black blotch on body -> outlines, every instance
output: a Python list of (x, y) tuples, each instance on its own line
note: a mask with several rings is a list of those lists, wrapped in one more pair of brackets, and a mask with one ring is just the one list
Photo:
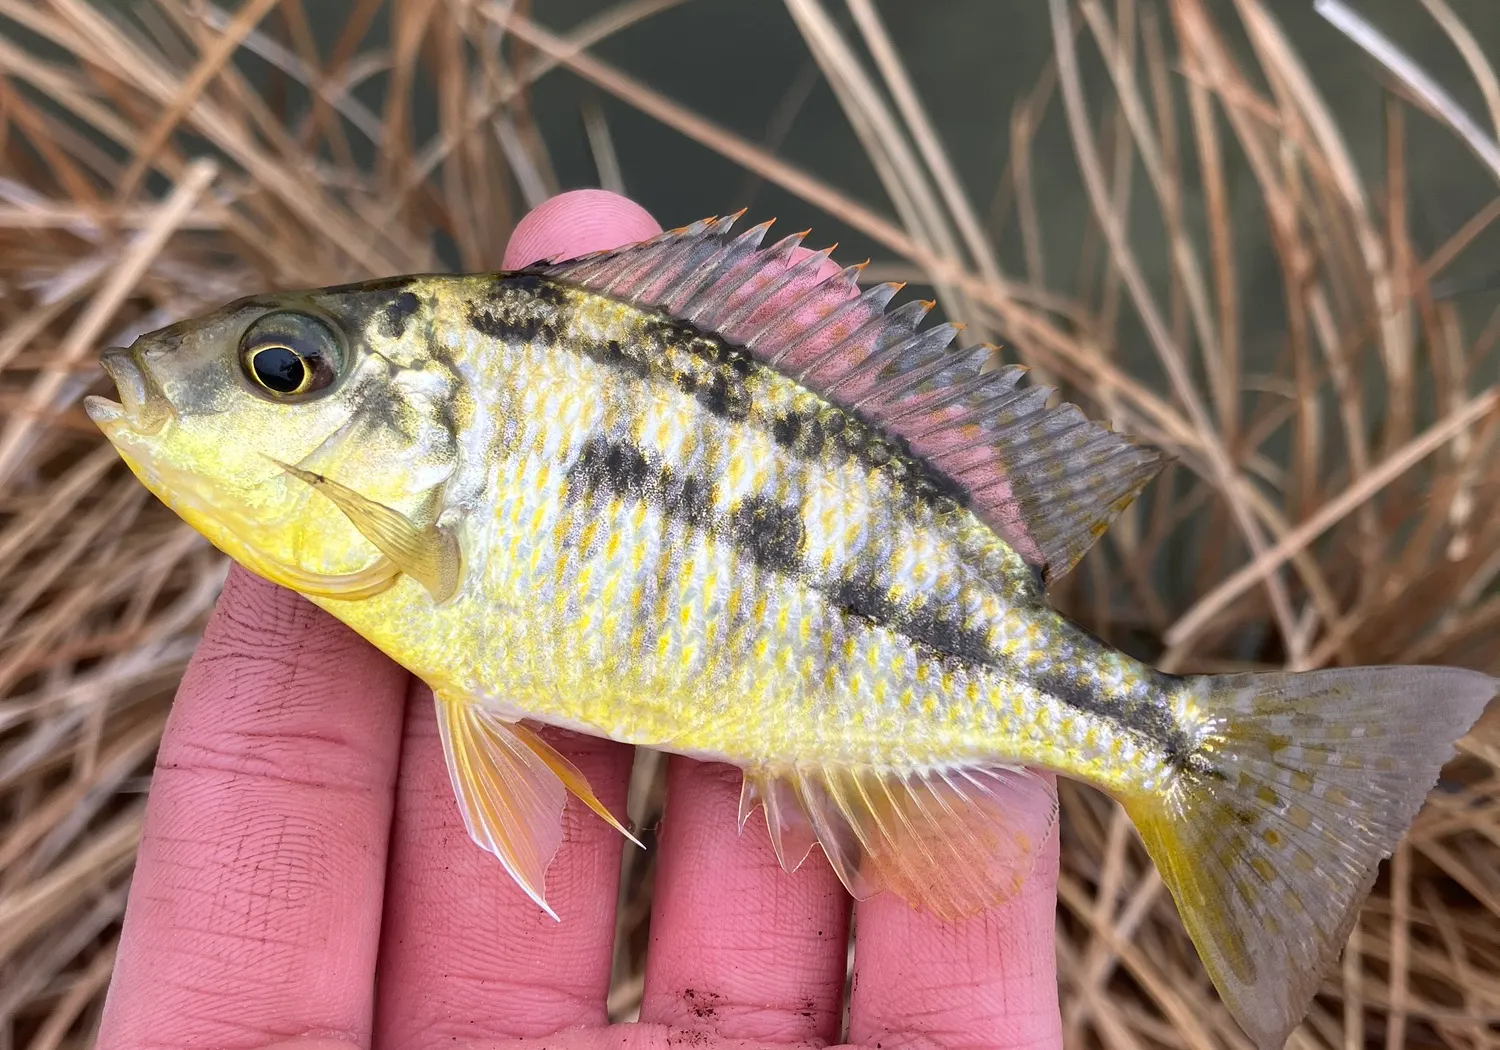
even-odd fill
[[(691, 395), (709, 412), (722, 418), (738, 420), (748, 418), (752, 405), (746, 380), (753, 370), (754, 362), (748, 352), (688, 323), (661, 314), (646, 318), (642, 328), (642, 340), (678, 388)], [(686, 355), (687, 361), (671, 362), (671, 351)]]
[(838, 581), (830, 593), (829, 598), (844, 611), (861, 617), (903, 636), (920, 646), (968, 665), (992, 664), (995, 660), (986, 632), (945, 615), (942, 609), (928, 603), (899, 604), (891, 599), (888, 589), (870, 578), (855, 578)]
[(732, 542), (758, 565), (771, 570), (793, 573), (801, 569), (806, 537), (799, 509), (760, 496), (748, 496), (739, 503), (731, 514), (727, 530)]
[(619, 340), (611, 339), (591, 347), (586, 351), (594, 359), (610, 367), (621, 369), (639, 377), (643, 378), (650, 372), (650, 364), (644, 356), (638, 353), (630, 353)]
[(399, 338), (405, 334), (407, 323), (420, 307), (420, 300), (414, 293), (408, 290), (400, 293), (390, 300), (381, 314), (381, 334), (391, 338)]
[(466, 311), (466, 315), (469, 325), (480, 333), (493, 338), (502, 339), (508, 334), (510, 327), (492, 303), (482, 301), (469, 304)]
[(729, 404), (728, 381), (722, 373), (716, 373), (710, 377), (707, 386), (697, 391), (698, 400), (713, 414), (723, 417), (729, 415)]
[(646, 480), (651, 468), (644, 452), (635, 446), (621, 442), (612, 442), (602, 437), (594, 437), (585, 444), (566, 475), (570, 486), (580, 486), (585, 491), (605, 491), (622, 498), (640, 498), (644, 496)]
[(711, 482), (695, 476), (681, 474), (631, 443), (595, 436), (585, 443), (567, 474), (568, 498), (575, 499), (591, 493), (603, 492), (623, 500), (645, 501), (658, 507), (669, 517), (697, 527), (708, 525), (715, 496)]
[(804, 417), (800, 414), (793, 412), (781, 414), (773, 423), (772, 428), (773, 439), (779, 444), (791, 447), (795, 446), (803, 424)]
[(566, 290), (543, 278), (523, 272), (501, 274), (466, 306), (466, 315), (469, 325), (480, 333), (495, 339), (532, 343), (547, 347), (555, 346), (559, 338), (559, 328), (565, 321)]

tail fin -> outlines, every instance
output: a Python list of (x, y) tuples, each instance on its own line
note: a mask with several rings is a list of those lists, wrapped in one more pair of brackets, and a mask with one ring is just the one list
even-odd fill
[(1146, 796), (1124, 801), (1224, 1002), (1261, 1050), (1281, 1049), (1343, 947), (1379, 864), (1407, 830), (1454, 748), (1496, 694), (1500, 681), (1476, 672), (1434, 667), (1388, 667), (1280, 674), (1244, 674), (1186, 679), (1186, 698), (1216, 724), (1196, 766), (1189, 766), (1166, 799)]

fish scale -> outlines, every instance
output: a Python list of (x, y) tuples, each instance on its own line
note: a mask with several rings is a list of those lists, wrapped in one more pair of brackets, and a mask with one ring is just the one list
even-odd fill
[(1406, 830), (1454, 745), (1496, 693), (1494, 678), (1452, 668), (1356, 668), (1300, 673), (1170, 676), (1109, 647), (1047, 606), (1044, 586), (1066, 573), (1166, 461), (1161, 454), (1093, 422), (1012, 367), (991, 367), (994, 349), (952, 347), (955, 325), (920, 326), (932, 303), (892, 304), (897, 286), (861, 287), (859, 266), (824, 275), (827, 253), (804, 253), (800, 234), (761, 248), (769, 223), (736, 235), (733, 218), (705, 220), (641, 244), (504, 274), (422, 275), (242, 300), (104, 354), (123, 403), (92, 397), (87, 409), (145, 485), (233, 558), (326, 608), (432, 687), (440, 736), (464, 826), (541, 908), (568, 793), (627, 835), (578, 770), (535, 730), (542, 723), (742, 767), (741, 825), (759, 808), (778, 861), (791, 872), (817, 847), (855, 897), (886, 890), (942, 919), (960, 919), (1013, 897), (1053, 833), (1058, 799), (1043, 770), (1075, 777), (1113, 794), (1135, 823), (1223, 1000), (1260, 1048), (1281, 1046), (1342, 946), (1379, 863)]

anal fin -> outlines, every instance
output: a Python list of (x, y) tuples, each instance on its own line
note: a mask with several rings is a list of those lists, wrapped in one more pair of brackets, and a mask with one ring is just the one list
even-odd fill
[(604, 808), (579, 770), (528, 727), (502, 719), (465, 698), (440, 695), (436, 699), (437, 716), (446, 763), (464, 824), (475, 843), (496, 857), (529, 897), (551, 917), (559, 918), (545, 901), (545, 875), (563, 837), (562, 815), (569, 790), (630, 840), (637, 841)]
[(905, 773), (841, 768), (781, 771), (746, 771), (740, 811), (741, 826), (757, 804), (763, 806), (775, 851), (784, 869), (794, 872), (815, 842), (822, 847), (838, 877), (853, 896), (862, 900), (883, 889), (946, 921), (962, 920), (1017, 895), (1056, 824), (1058, 802), (1052, 782), (1029, 770), (995, 765)]

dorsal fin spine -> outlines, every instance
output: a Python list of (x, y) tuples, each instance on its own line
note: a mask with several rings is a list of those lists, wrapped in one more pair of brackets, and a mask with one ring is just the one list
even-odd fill
[[(684, 313), (684, 318), (700, 326), (711, 326), (727, 333), (738, 322), (735, 318), (743, 306), (758, 301), (764, 286), (743, 279), (740, 285), (725, 291), (716, 289), (717, 295), (706, 295), (700, 304)], [(775, 274), (783, 272), (790, 267), (792, 258), (804, 235), (794, 233), (773, 244), (770, 248), (751, 253), (749, 261), (753, 263), (750, 271)], [(726, 282), (732, 279), (732, 271), (724, 276)]]
[(903, 400), (922, 385), (926, 381), (945, 369), (964, 362), (972, 357), (971, 351), (961, 349), (949, 349), (945, 348), (938, 351), (923, 363), (904, 373), (900, 382), (891, 384), (883, 393), (883, 400), (893, 403)]
[(873, 314), (842, 339), (817, 355), (796, 376), (798, 382), (804, 383), (825, 367), (837, 361), (841, 355), (858, 346), (872, 335), (878, 335), (878, 329), (883, 323), (883, 308), (887, 293), (879, 289), (873, 289), (866, 294), (871, 297), (864, 303)]
[(891, 322), (889, 330), (861, 363), (859, 369), (851, 369), (829, 387), (826, 392), (830, 396), (839, 391), (853, 378), (879, 369), (888, 359), (892, 359), (921, 336), (914, 333), (928, 310), (920, 301), (906, 304), (887, 315)]
[(891, 423), (901, 423), (910, 416), (945, 409), (975, 394), (983, 393), (987, 398), (968, 406), (968, 413), (975, 418), (980, 418), (990, 411), (998, 409), (1005, 399), (1014, 395), (1014, 388), (1024, 370), (1017, 366), (1008, 366), (989, 373), (981, 371), (973, 377), (955, 385), (952, 391), (928, 403), (915, 403), (908, 408), (892, 414), (889, 418)]
[(704, 253), (703, 259), (677, 279), (670, 281), (660, 294), (661, 308), (669, 314), (679, 315), (684, 307), (720, 268), (727, 258), (731, 257), (739, 245), (739, 241), (730, 239), (728, 235), (733, 224), (743, 213), (743, 211), (723, 220), (720, 226), (714, 228), (714, 238), (718, 243), (718, 247)]
[(831, 254), (831, 247), (811, 253), (788, 270), (761, 301), (757, 309), (747, 315), (744, 322), (745, 334), (740, 341), (749, 347), (760, 343), (771, 330), (786, 323), (787, 318), (793, 316), (798, 305), (805, 296), (820, 286), (823, 282), (814, 283), (806, 292), (800, 292), (792, 297), (788, 302), (777, 304), (776, 297), (784, 290), (818, 273)]
[[(876, 367), (876, 372), (881, 379), (889, 381), (893, 376), (903, 377), (907, 375), (907, 366), (895, 367), (896, 363), (904, 358), (927, 361), (930, 353), (943, 351), (952, 340), (954, 333), (951, 324), (946, 323), (918, 333), (909, 340), (890, 349)], [(883, 383), (877, 385), (864, 397), (854, 402), (853, 407), (858, 409), (893, 400), (897, 393), (896, 389)], [(897, 383), (904, 392), (908, 384), (897, 378)]]
[(673, 253), (659, 260), (643, 277), (643, 284), (622, 291), (627, 298), (656, 303), (659, 309), (670, 311), (667, 300), (673, 297), (671, 290), (676, 288), (703, 263), (716, 254), (721, 242), (721, 235), (734, 220), (730, 218), (713, 220), (702, 236), (686, 239), (674, 246)]

